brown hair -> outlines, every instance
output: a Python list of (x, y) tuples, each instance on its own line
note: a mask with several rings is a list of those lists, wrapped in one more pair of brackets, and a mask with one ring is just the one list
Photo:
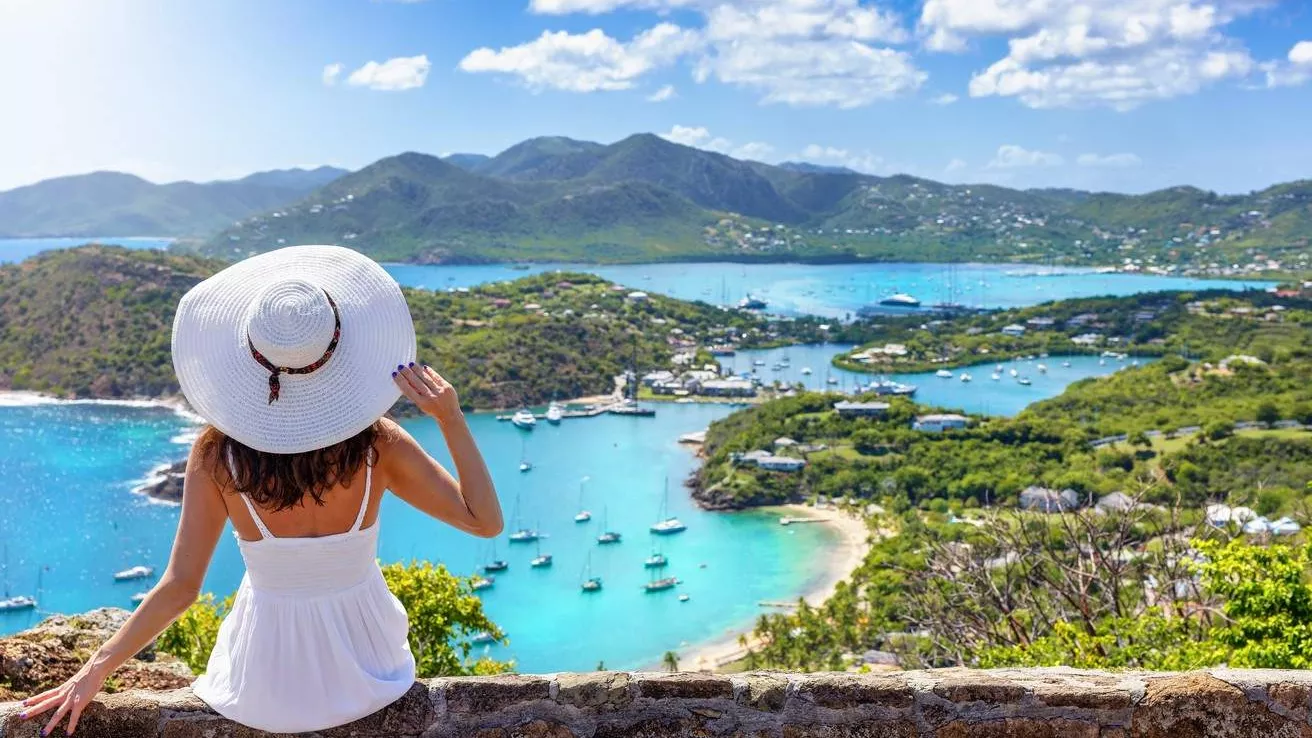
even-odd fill
[[(222, 490), (244, 494), (259, 507), (277, 512), (302, 504), (307, 495), (318, 505), (324, 505), (323, 495), (333, 487), (349, 485), (357, 472), (363, 468), (367, 459), (378, 457), (374, 442), (384, 433), (380, 420), (356, 435), (331, 446), (302, 453), (278, 454), (257, 451), (231, 438), (212, 426), (205, 427), (197, 442), (200, 451), (212, 461), (215, 482)], [(231, 452), (233, 470), (229, 471), (227, 460)]]

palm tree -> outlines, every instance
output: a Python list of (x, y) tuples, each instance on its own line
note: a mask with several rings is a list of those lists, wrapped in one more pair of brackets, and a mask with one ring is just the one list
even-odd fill
[(664, 655), (662, 661), (667, 670), (671, 672), (677, 672), (679, 667), (678, 655), (673, 651), (667, 651)]

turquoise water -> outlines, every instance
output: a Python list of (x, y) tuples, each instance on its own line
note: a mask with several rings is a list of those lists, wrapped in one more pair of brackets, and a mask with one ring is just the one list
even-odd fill
[[(653, 664), (664, 651), (716, 637), (750, 623), (759, 612), (757, 601), (792, 598), (820, 574), (821, 558), (814, 556), (834, 535), (823, 526), (780, 526), (769, 513), (713, 514), (697, 510), (681, 484), (693, 467), (692, 453), (674, 443), (679, 434), (701, 429), (729, 408), (669, 404), (654, 418), (602, 417), (541, 426), (530, 434), (482, 413), (470, 420), (496, 480), (510, 527), (517, 503), (522, 521), (549, 534), (541, 548), (556, 558), (551, 570), (530, 570), (533, 545), (508, 546), (503, 535), (496, 553), (512, 565), (483, 596), (489, 615), (510, 634), (510, 646), (491, 649), (496, 658), (514, 658), (525, 671), (590, 670), (600, 661), (618, 669)], [(190, 423), (166, 409), (89, 404), (0, 406), (0, 505), (5, 511), (0, 533), (8, 553), (7, 579), (11, 593), (37, 595), (44, 612), (79, 612), (103, 605), (126, 607), (141, 583), (114, 584), (112, 572), (140, 563), (165, 567), (179, 509), (154, 503), (131, 491), (154, 466), (184, 456)], [(380, 558), (385, 562), (416, 558), (440, 561), (463, 575), (490, 557), (490, 543), (452, 530), (389, 496), (383, 506)], [(670, 480), (669, 509), (689, 526), (687, 532), (662, 541), (671, 573), (685, 581), (677, 590), (646, 595), (642, 561), (652, 551), (646, 528), (657, 518), (667, 474)], [(226, 595), (238, 586), (243, 569), (234, 539), (223, 536), (204, 589)], [(409, 430), (442, 460), (447, 461), (436, 425), (427, 419), (408, 422)], [(593, 573), (604, 579), (603, 592), (584, 596), (578, 586), (587, 554), (591, 553)], [(0, 613), (0, 633), (32, 626), (41, 613)], [(625, 540), (619, 546), (596, 546), (603, 511)], [(595, 522), (575, 525), (581, 481), (587, 475), (584, 496)], [(536, 466), (530, 473), (517, 472), (522, 448)], [(692, 595), (688, 603), (677, 602), (678, 591)]]
[[(1045, 359), (1002, 361), (1002, 379), (995, 381), (989, 379), (999, 361), (953, 370), (953, 379), (939, 378), (933, 372), (886, 374), (892, 380), (917, 386), (916, 401), (924, 404), (989, 415), (1010, 416), (1018, 413), (1031, 403), (1059, 395), (1070, 383), (1089, 377), (1104, 376), (1137, 362), (1144, 365), (1153, 358), (1130, 358), (1123, 361), (1082, 355), (1066, 356), (1053, 355)], [(849, 392), (876, 379), (875, 375), (852, 372), (832, 367), (829, 361), (832, 355), (850, 350), (851, 345), (830, 344), (826, 345), (795, 346), (766, 350), (740, 351), (733, 357), (718, 357), (722, 364), (736, 373), (751, 374), (753, 368), (764, 383), (779, 381), (786, 385), (802, 384), (810, 389)], [(776, 371), (772, 368), (786, 357), (790, 366)], [(962, 372), (972, 374), (972, 382), (962, 382), (959, 377)], [(1026, 386), (1015, 381), (1021, 376), (1028, 377), (1033, 384)], [(1047, 373), (1038, 371), (1038, 364), (1046, 365)], [(804, 367), (813, 370), (810, 375), (801, 374)], [(766, 361), (764, 366), (753, 366), (756, 360)], [(1011, 368), (1018, 372), (1017, 379), (1010, 375)], [(827, 383), (831, 377), (839, 382), (834, 385)], [(1063, 367), (1062, 362), (1070, 362), (1071, 367)]]
[(715, 304), (735, 304), (749, 292), (769, 302), (768, 312), (787, 315), (810, 314), (842, 319), (894, 292), (910, 293), (926, 305), (949, 300), (974, 308), (1004, 308), (1026, 306), (1051, 300), (1104, 295), (1124, 295), (1166, 290), (1233, 289), (1264, 289), (1274, 282), (1215, 280), (1118, 273), (1102, 274), (1089, 270), (1057, 270), (1028, 265), (936, 264), (908, 263), (823, 265), (786, 264), (676, 263), (640, 265), (602, 266), (570, 264), (540, 264), (521, 271), (505, 265), (451, 266), (387, 265), (388, 270), (403, 285), (435, 289), (470, 286), (556, 270), (585, 271), (636, 288), (690, 300), (701, 300)]
[(165, 249), (172, 243), (172, 239), (162, 238), (114, 237), (97, 237), (95, 238), (48, 238), (26, 239), (0, 239), (0, 263), (20, 261), (43, 251), (67, 248), (93, 243), (120, 245), (131, 248), (154, 249)]
[[(650, 665), (664, 652), (718, 637), (747, 625), (759, 615), (758, 601), (791, 599), (822, 573), (822, 552), (834, 534), (823, 526), (780, 526), (768, 512), (717, 514), (697, 510), (682, 485), (696, 461), (675, 439), (733, 411), (730, 406), (662, 403), (655, 418), (597, 417), (521, 431), (489, 414), (473, 414), (470, 423), (496, 480), (510, 532), (520, 524), (548, 533), (541, 550), (556, 559), (549, 570), (530, 569), (534, 545), (509, 546), (504, 535), (496, 542), (496, 555), (512, 564), (482, 596), (490, 616), (508, 632), (511, 644), (489, 650), (494, 657), (515, 659), (524, 671), (588, 670), (601, 661), (616, 669)], [(0, 407), (0, 507), (7, 511), (0, 525), (7, 561), (6, 578), (10, 593), (38, 595), (42, 612), (0, 614), (0, 634), (31, 626), (46, 612), (79, 612), (104, 605), (125, 607), (142, 585), (113, 583), (111, 573), (141, 562), (163, 570), (170, 548), (179, 510), (132, 493), (153, 468), (184, 456), (194, 428), (190, 421), (164, 408), (91, 403), (25, 403), (13, 399)], [(1055, 355), (1044, 375), (1031, 362), (1006, 362), (1034, 380), (1032, 386), (988, 380), (992, 365), (977, 368), (972, 384), (922, 374), (894, 376), (919, 386), (921, 403), (1010, 416), (1031, 402), (1058, 394), (1070, 381), (1115, 371), (1124, 364), (1076, 355), (1067, 369)], [(429, 558), (465, 575), (492, 556), (492, 543), (464, 535), (428, 518), (390, 496), (384, 502), (379, 556), (384, 562)], [(762, 376), (829, 389), (826, 372), (841, 380), (835, 389), (848, 389), (872, 377), (827, 368), (829, 356), (848, 347), (830, 344), (746, 352), (722, 360), (733, 369), (750, 373), (754, 359), (766, 360)], [(677, 590), (648, 595), (640, 589), (647, 576), (641, 564), (653, 545), (646, 528), (658, 516), (667, 476), (670, 484), (669, 509), (689, 526), (687, 532), (661, 540), (673, 574), (685, 581)], [(244, 569), (232, 536), (223, 536), (205, 584), (205, 590), (227, 595), (239, 584)], [(435, 423), (421, 419), (406, 422), (409, 430), (442, 461), (449, 462)], [(606, 583), (601, 594), (584, 595), (577, 588), (589, 553), (593, 572)], [(626, 538), (620, 546), (600, 547), (594, 543), (603, 518)], [(575, 524), (581, 493), (594, 522)], [(792, 367), (775, 373), (769, 367), (786, 355)], [(535, 465), (530, 473), (517, 471), (523, 455)], [(692, 596), (688, 603), (677, 602), (678, 591)]]

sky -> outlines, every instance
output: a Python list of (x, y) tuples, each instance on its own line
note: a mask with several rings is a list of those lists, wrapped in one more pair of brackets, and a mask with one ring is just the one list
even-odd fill
[(945, 181), (1141, 192), (1185, 183), (1222, 192), (1244, 192), (1312, 174), (1312, 0), (0, 0), (0, 191), (57, 176), (100, 170), (126, 171), (156, 181), (229, 179), (268, 169), (329, 164), (354, 169), (402, 151), (496, 153), (524, 139), (550, 134), (609, 143), (642, 131), (689, 145), (770, 163), (806, 160), (881, 175), (904, 173)]

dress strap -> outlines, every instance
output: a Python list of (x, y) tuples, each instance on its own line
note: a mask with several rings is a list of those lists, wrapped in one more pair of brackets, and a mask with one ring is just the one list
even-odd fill
[(366, 477), (363, 497), (357, 517), (351, 531), (358, 531), (362, 529), (363, 524), (370, 501), (370, 493), (373, 463), (372, 456), (367, 453), (366, 464)]
[[(270, 539), (277, 537), (272, 535), (265, 525), (253, 504), (245, 494), (239, 492), (238, 495), (245, 505), (255, 525), (264, 539)], [(226, 454), (228, 467), (231, 476), (235, 480), (236, 476), (235, 463), (231, 447), (229, 447)]]

